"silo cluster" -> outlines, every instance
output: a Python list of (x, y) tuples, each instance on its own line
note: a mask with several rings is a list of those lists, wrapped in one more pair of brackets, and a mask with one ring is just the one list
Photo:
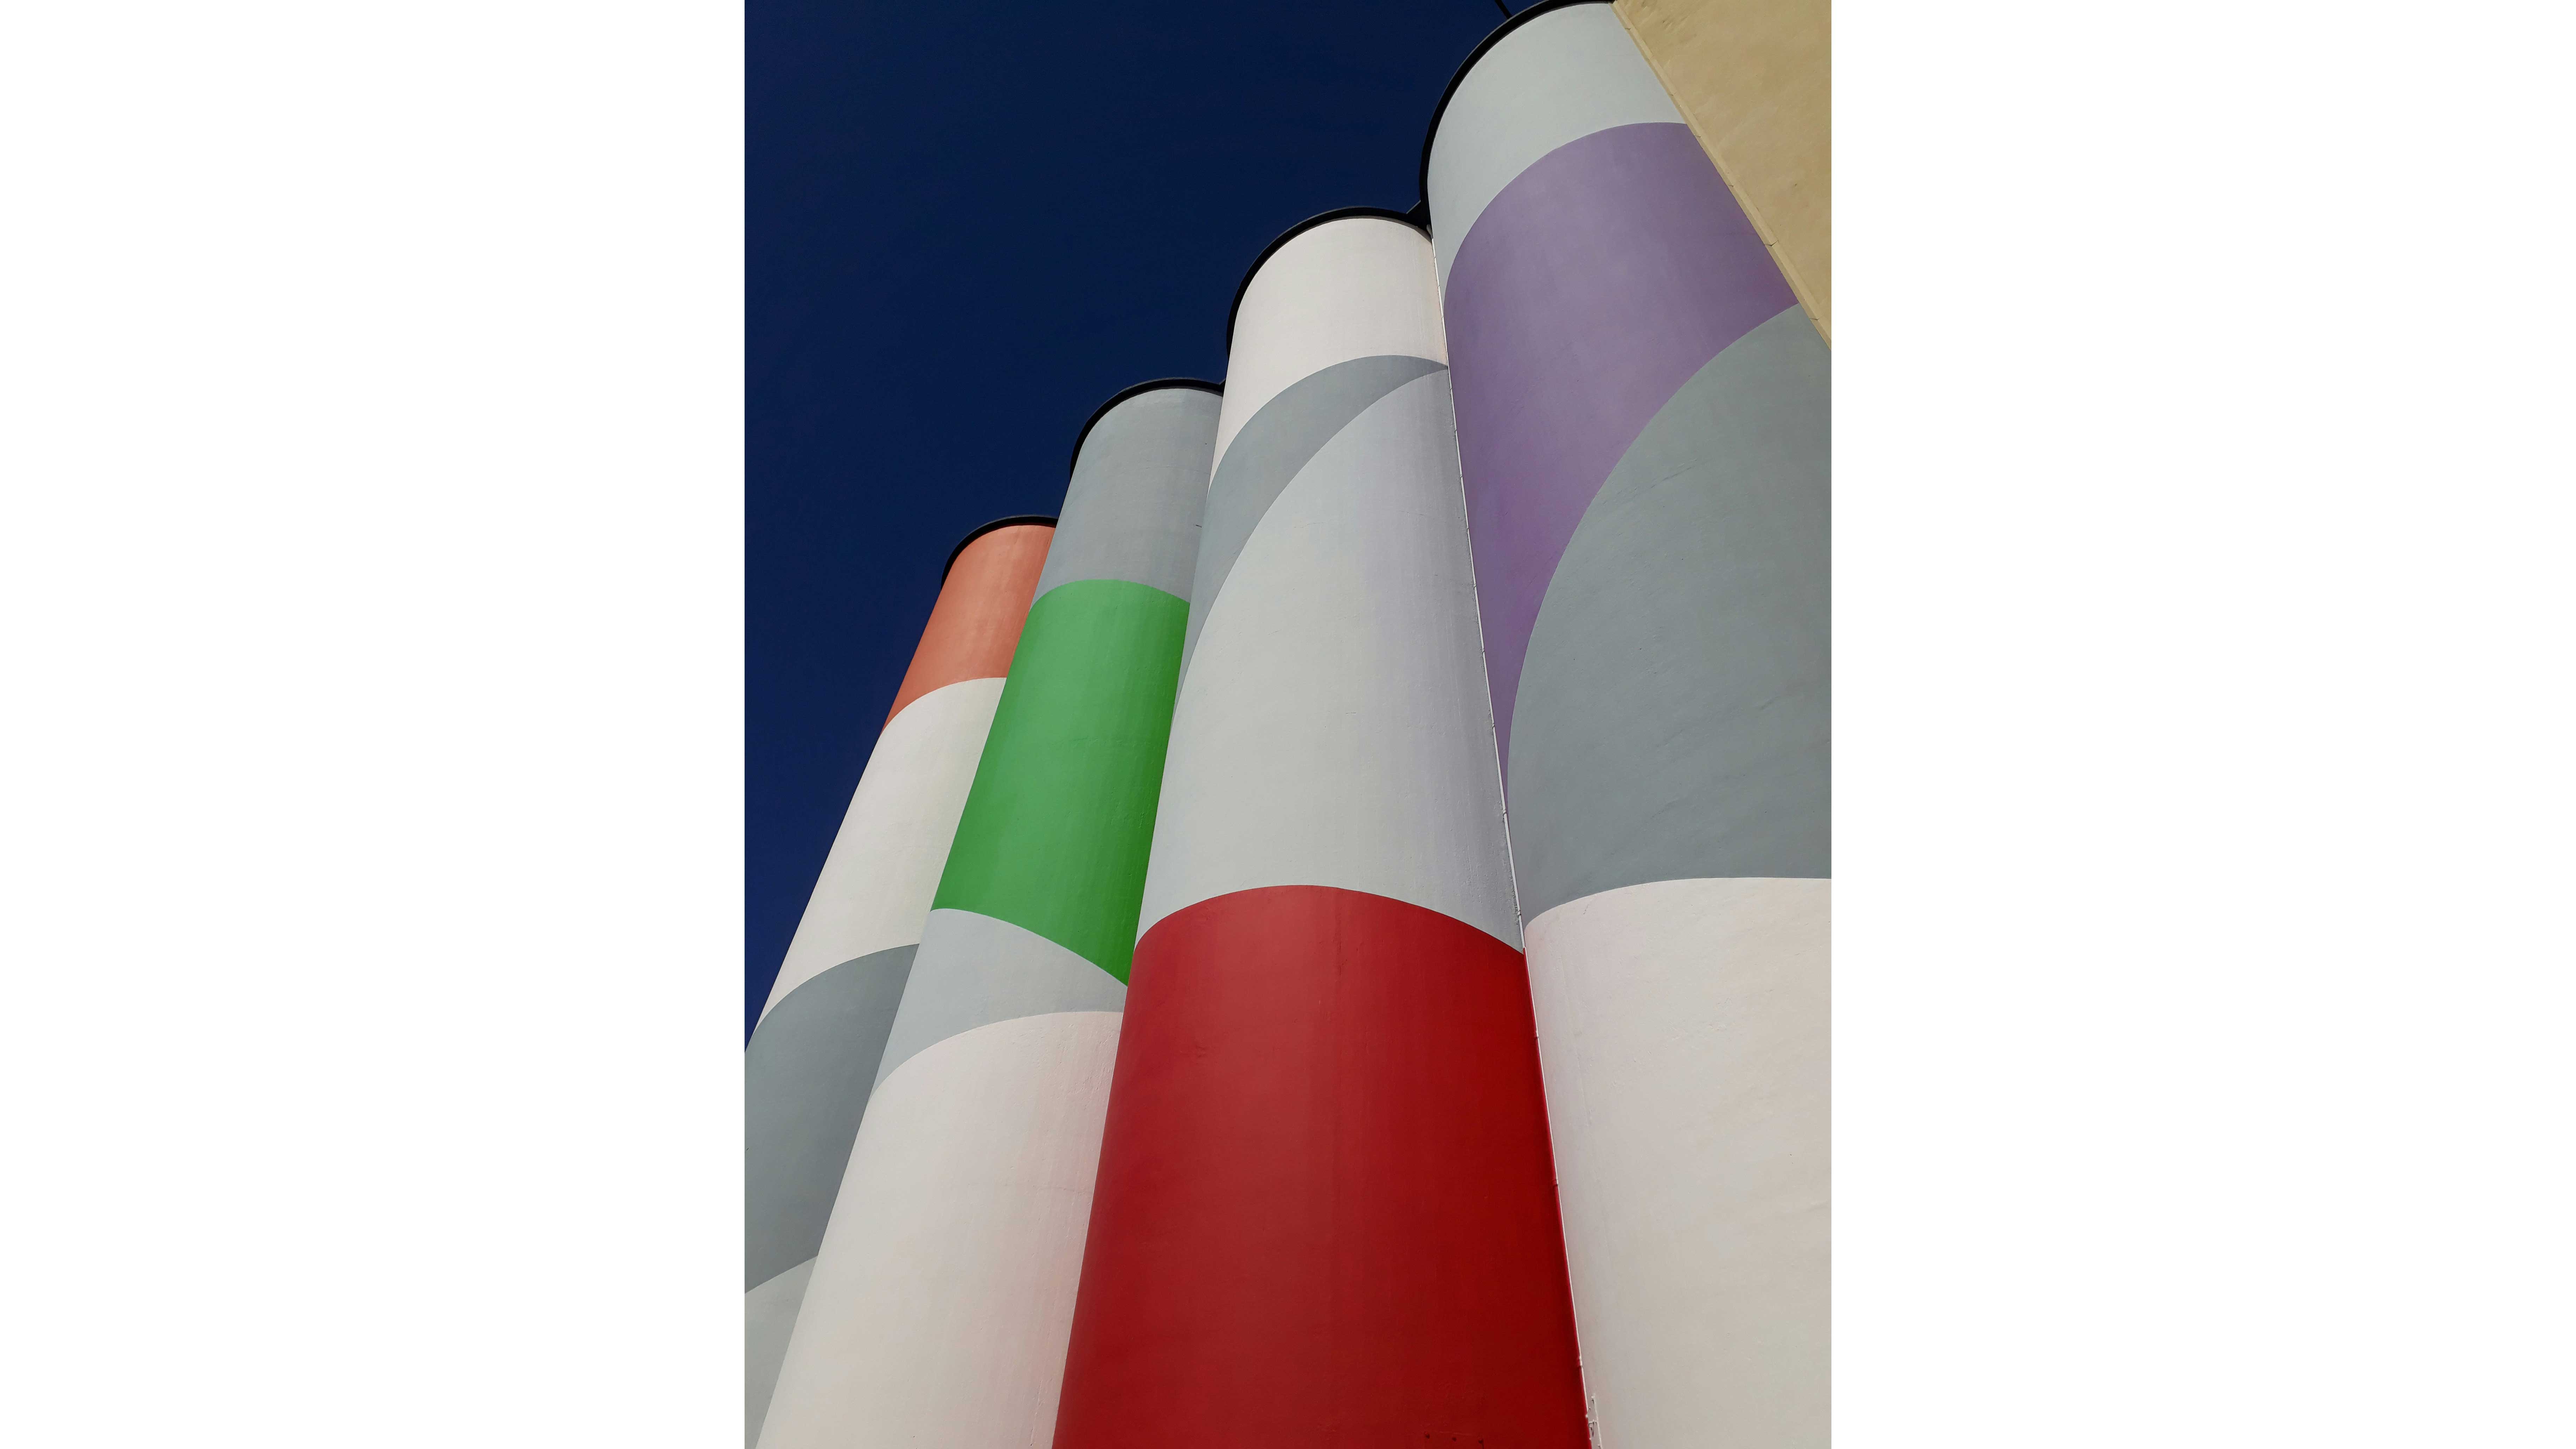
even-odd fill
[(936, 603), (751, 1038), (746, 1054), (746, 1385), (748, 1432), (758, 1433), (907, 981), (1049, 545), (1054, 519), (1016, 518), (979, 528), (953, 552)]
[[(1658, 0), (1549, 4), (1516, 15), (1468, 57), (1433, 117), (1412, 213), (1349, 208), (1294, 227), (1256, 258), (1234, 303), (1223, 384), (1164, 379), (1110, 398), (1079, 436), (1060, 520), (1006, 519), (963, 544), (751, 1046), (749, 1437), (768, 1449), (832, 1446), (1821, 1445), (1828, 1441), (1829, 373), (1820, 229), (1800, 188), (1828, 184), (1792, 121), (1824, 111), (1799, 85), (1806, 6), (1711, 6), (1704, 24)], [(1763, 104), (1740, 106), (1725, 56), (1758, 54)]]

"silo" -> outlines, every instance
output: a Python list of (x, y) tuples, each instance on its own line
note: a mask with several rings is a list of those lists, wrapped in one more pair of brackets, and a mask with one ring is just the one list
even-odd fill
[(1179, 666), (1197, 528), (1219, 408), (1213, 385), (1169, 380), (1127, 390), (1097, 412), (1078, 443), (1066, 501), (883, 1055), (759, 1443), (774, 1449), (873, 1443), (1014, 1444), (1042, 1441), (1053, 1421)]
[(1056, 1430), (1056, 1447), (1490, 1442), (1577, 1448), (1585, 1442), (1581, 1389), (1475, 608), (1432, 249), (1420, 229), (1388, 213), (1337, 212), (1293, 229), (1258, 260), (1239, 297), (1191, 602), (1190, 627)]
[(1828, 1427), (1829, 383), (1827, 350), (1769, 252), (1607, 4), (1535, 6), (1482, 45), (1451, 85), (1426, 143), (1425, 193), (1441, 266), (1470, 529), (1587, 1386), (1604, 1443), (1824, 1445)]
[(1828, 341), (1831, 335), (1831, 0), (1617, 0), (1613, 8), (1772, 252), (1786, 278)]
[(1008, 518), (975, 529), (952, 553), (937, 600), (746, 1049), (746, 1439), (756, 1440), (870, 1090), (1053, 532), (1052, 518)]

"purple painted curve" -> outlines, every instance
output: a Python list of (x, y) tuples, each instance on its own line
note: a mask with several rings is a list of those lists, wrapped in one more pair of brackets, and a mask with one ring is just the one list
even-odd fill
[(1531, 632), (1555, 568), (1586, 509), (1626, 450), (1674, 393), (1724, 348), (1797, 301), (1766, 249), (1686, 125), (1655, 123), (1609, 128), (1566, 143), (1523, 170), (1480, 215), (1456, 254), (1445, 297), (1459, 439), (1498, 743), (1507, 763), (1512, 711)]

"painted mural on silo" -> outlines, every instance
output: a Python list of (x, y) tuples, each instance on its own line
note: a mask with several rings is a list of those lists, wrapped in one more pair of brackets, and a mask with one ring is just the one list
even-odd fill
[(1420, 229), (1383, 213), (1340, 213), (1295, 230), (1259, 261), (1240, 296), (1191, 600), (1188, 635), (1054, 1443), (1058, 1449), (1420, 1442), (1581, 1447), (1587, 1434), (1532, 1018), (1506, 848), (1432, 251)]
[(1199, 521), (1220, 406), (1213, 385), (1172, 381), (1133, 388), (1103, 407), (1081, 437), (1064, 506), (885, 1048), (759, 1442), (766, 1449), (817, 1449), (854, 1443), (1003, 1445), (1044, 1442), (1054, 1419), (1169, 730)]
[(932, 612), (746, 1050), (746, 1434), (756, 1439), (893, 1020), (1052, 535), (1053, 519), (1016, 518), (976, 529), (953, 553)]
[(1829, 352), (1757, 233), (1606, 3), (1526, 11), (1472, 55), (1435, 120), (1425, 159), (1426, 193), (1441, 269), (1470, 531), (1587, 1387), (1602, 1439), (1612, 1445), (1722, 1443), (1819, 1447), (1828, 1441)]
[(1828, 342), (1831, 336), (1831, 0), (1616, 0), (1613, 8), (1772, 251), (1782, 272)]

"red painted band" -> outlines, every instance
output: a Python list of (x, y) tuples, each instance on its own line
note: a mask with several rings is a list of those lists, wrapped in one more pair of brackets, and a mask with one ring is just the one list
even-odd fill
[(913, 658), (887, 716), (889, 721), (918, 697), (959, 681), (1007, 675), (1054, 532), (1053, 524), (1035, 523), (999, 528), (971, 540), (953, 559)]
[(1136, 947), (1057, 1425), (1055, 1449), (1255, 1449), (1462, 1443), (1580, 1449), (1587, 1435), (1526, 969), (1520, 953), (1450, 916), (1382, 897), (1317, 886), (1246, 890), (1190, 907), (1159, 922)]

